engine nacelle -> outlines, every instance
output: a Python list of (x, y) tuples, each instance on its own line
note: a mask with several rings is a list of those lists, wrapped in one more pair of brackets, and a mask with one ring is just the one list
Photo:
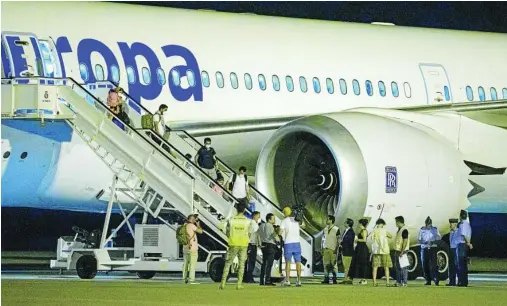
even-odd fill
[[(384, 218), (391, 233), (395, 230), (394, 216), (404, 215), (406, 225), (413, 230), (419, 229), (428, 215), (432, 217), (434, 226), (447, 228), (449, 218), (458, 216), (460, 209), (466, 209), (470, 204), (466, 196), (472, 187), (468, 180), (469, 169), (464, 163), (460, 152), (448, 141), (432, 130), (421, 124), (357, 111), (344, 112), (306, 117), (292, 122), (276, 131), (263, 148), (258, 159), (256, 174), (256, 184), (259, 190), (281, 206), (304, 205), (305, 209), (304, 219), (308, 232), (315, 234), (323, 229), (328, 215), (335, 215), (337, 225), (341, 226), (348, 217), (356, 221), (363, 216), (371, 218), (369, 230), (379, 217)], [(415, 242), (415, 235), (411, 235), (411, 243)]]

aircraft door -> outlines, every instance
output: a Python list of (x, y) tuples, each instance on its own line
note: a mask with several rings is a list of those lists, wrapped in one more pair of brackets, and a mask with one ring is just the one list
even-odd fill
[(50, 38), (48, 39), (40, 39), (39, 42), (44, 69), (45, 73), (45, 77), (52, 78), (59, 78), (63, 77), (62, 68), (54, 41)]
[(427, 104), (438, 104), (447, 102), (452, 103), (453, 99), (450, 85), (448, 77), (444, 67), (439, 64), (428, 64), (420, 63), (419, 67), (423, 76), (424, 81), (426, 89), (427, 97)]
[(4, 73), (6, 77), (18, 77), (41, 76), (45, 75), (41, 57), (41, 54), (37, 38), (34, 34), (28, 33), (2, 32), (2, 44), (4, 48), (2, 56), (2, 63), (4, 67)]

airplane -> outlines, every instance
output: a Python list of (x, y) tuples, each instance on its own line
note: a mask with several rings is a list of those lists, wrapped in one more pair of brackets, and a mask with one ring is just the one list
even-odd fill
[[(313, 232), (319, 231), (327, 214), (347, 212), (386, 218), (396, 213), (440, 214), (439, 225), (461, 209), (478, 212), (507, 212), (507, 122), (505, 113), (507, 94), (507, 38), (505, 34), (406, 27), (384, 24), (360, 24), (178, 9), (99, 2), (3, 2), (2, 7), (2, 78), (34, 75), (59, 78), (71, 77), (90, 87), (107, 80), (120, 85), (130, 96), (129, 113), (140, 113), (140, 104), (153, 113), (163, 103), (170, 107), (164, 118), (172, 130), (185, 130), (199, 139), (210, 137), (220, 158), (235, 169), (244, 164), (260, 190), (277, 203), (307, 203), (313, 210), (307, 212), (307, 218), (314, 219)], [(38, 121), (2, 120), (2, 206), (94, 212), (105, 212), (107, 200), (96, 196), (110, 184), (111, 173), (64, 121), (48, 122), (43, 129)], [(317, 187), (320, 199), (312, 198), (304, 189), (305, 184)], [(402, 193), (399, 201), (391, 196)]]

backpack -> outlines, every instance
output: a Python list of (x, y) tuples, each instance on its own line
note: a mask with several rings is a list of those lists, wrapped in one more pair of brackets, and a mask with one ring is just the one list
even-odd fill
[(154, 115), (152, 114), (141, 115), (141, 127), (144, 129), (153, 129), (154, 127)]
[(184, 246), (188, 245), (189, 243), (189, 241), (186, 228), (187, 223), (184, 223), (184, 224), (178, 227), (176, 231), (176, 236), (178, 243)]
[[(232, 180), (229, 184), (229, 190), (232, 191), (237, 177), (237, 174), (235, 173), (234, 172)], [(246, 173), (244, 174), (245, 180), (248, 184), (248, 179)]]

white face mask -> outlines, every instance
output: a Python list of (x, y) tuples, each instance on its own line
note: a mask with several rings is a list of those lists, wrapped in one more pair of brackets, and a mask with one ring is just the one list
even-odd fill
[(207, 144), (204, 146), (208, 149), (211, 148), (211, 144)]

